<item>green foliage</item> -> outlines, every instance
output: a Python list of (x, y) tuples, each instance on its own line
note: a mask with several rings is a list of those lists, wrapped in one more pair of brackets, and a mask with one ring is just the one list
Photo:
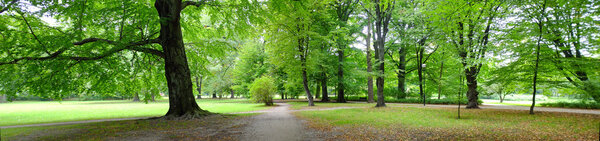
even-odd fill
[(273, 78), (272, 78), (268, 76), (264, 76), (255, 80), (250, 87), (249, 93), (251, 94), (253, 100), (257, 102), (261, 102), (268, 106), (272, 106), (273, 104), (273, 98), (276, 92), (276, 87)]

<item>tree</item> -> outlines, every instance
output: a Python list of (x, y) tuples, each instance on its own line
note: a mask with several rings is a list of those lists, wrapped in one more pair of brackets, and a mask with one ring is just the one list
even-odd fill
[[(63, 31), (59, 28), (53, 28), (39, 22), (39, 18), (31, 17), (19, 7), (13, 7), (3, 11), (10, 11), (6, 17), (22, 17), (22, 23), (26, 23), (31, 31), (28, 35), (35, 36), (33, 40), (19, 37), (11, 38), (12, 42), (8, 42), (3, 50), (14, 50), (7, 56), (3, 56), (0, 65), (5, 66), (10, 64), (29, 65), (41, 61), (50, 61), (56, 63), (75, 65), (83, 62), (113, 59), (118, 60), (114, 55), (127, 51), (151, 54), (163, 60), (164, 72), (167, 82), (169, 98), (169, 109), (165, 116), (167, 118), (193, 118), (209, 114), (209, 112), (201, 109), (194, 100), (190, 71), (186, 54), (181, 23), (182, 13), (186, 7), (194, 6), (200, 8), (212, 6), (219, 7), (223, 4), (232, 4), (241, 7), (246, 6), (247, 10), (252, 4), (248, 2), (226, 2), (166, 0), (155, 0), (154, 5), (155, 11), (150, 10), (149, 1), (143, 1), (128, 3), (117, 1), (110, 1), (104, 6), (93, 7), (102, 3), (94, 1), (72, 1), (65, 3), (60, 2), (30, 1), (33, 6), (47, 8), (40, 12), (51, 14), (60, 13), (60, 20), (67, 23), (74, 22), (73, 26), (67, 26), (68, 32)], [(126, 15), (116, 19), (121, 21), (102, 20), (98, 23), (91, 23), (99, 17), (112, 17), (116, 15)], [(141, 32), (135, 32), (136, 26), (126, 27), (125, 21), (131, 21), (137, 25)], [(46, 30), (52, 32), (34, 34), (33, 28)], [(99, 29), (106, 29), (108, 34), (104, 34), (108, 38), (98, 38), (101, 34)], [(18, 50), (12, 46), (18, 46), (28, 44), (27, 49)], [(159, 17), (156, 19), (141, 19), (136, 17)], [(122, 11), (111, 8), (125, 7), (122, 13), (116, 13)], [(35, 25), (29, 24), (29, 20), (36, 20)], [(238, 19), (239, 23), (247, 24), (245, 20)], [(115, 27), (120, 27), (118, 31), (108, 30)], [(112, 46), (108, 48), (97, 49), (99, 46)], [(85, 28), (89, 33), (84, 32), (84, 24), (90, 26)], [(140, 35), (135, 38), (129, 38), (136, 34)], [(214, 14), (223, 14), (219, 12), (210, 12)], [(133, 35), (123, 34), (125, 32), (135, 34)], [(83, 38), (92, 35), (99, 36)], [(146, 23), (145, 28), (141, 25)], [(158, 32), (153, 31), (158, 28)], [(161, 49), (154, 44), (159, 45)], [(10, 68), (10, 66), (2, 68)], [(158, 26), (147, 23), (152, 23)]]
[(384, 86), (384, 77), (385, 67), (384, 63), (385, 53), (386, 48), (385, 47), (385, 42), (388, 31), (388, 26), (390, 22), (391, 18), (392, 12), (395, 6), (395, 1), (385, 1), (375, 0), (371, 3), (367, 3), (368, 7), (373, 4), (374, 9), (367, 12), (367, 13), (372, 14), (375, 19), (375, 23), (374, 46), (376, 62), (378, 74), (376, 82), (377, 90), (377, 95), (378, 97), (376, 107), (385, 107), (384, 96), (383, 92)]

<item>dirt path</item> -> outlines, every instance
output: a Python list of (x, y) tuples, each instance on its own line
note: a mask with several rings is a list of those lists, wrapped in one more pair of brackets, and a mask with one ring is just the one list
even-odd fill
[(254, 117), (250, 120), (250, 124), (246, 128), (240, 140), (245, 141), (254, 141), (258, 140), (265, 141), (289, 141), (310, 140), (314, 140), (306, 129), (303, 125), (303, 121), (299, 120), (293, 115), (289, 109), (290, 105), (286, 103), (277, 103), (278, 106), (267, 111), (263, 114)]

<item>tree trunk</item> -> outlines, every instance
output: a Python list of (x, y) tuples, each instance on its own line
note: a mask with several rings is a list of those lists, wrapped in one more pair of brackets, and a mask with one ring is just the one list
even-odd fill
[(231, 88), (230, 93), (230, 97), (231, 99), (236, 98), (234, 96), (234, 92)]
[(441, 61), (440, 72), (438, 82), (438, 99), (441, 99), (441, 95), (442, 87), (443, 77), (444, 63), (443, 56), (444, 58), (444, 52), (442, 52)]
[(151, 101), (153, 102), (157, 101), (155, 99), (155, 94), (151, 94)]
[(140, 101), (139, 94), (137, 91), (134, 95), (133, 102), (139, 102)]
[[(378, 97), (376, 107), (385, 107), (384, 95), (383, 93), (384, 85), (385, 67), (384, 63), (385, 53), (385, 41), (388, 30), (388, 25), (391, 18), (391, 12), (393, 11), (393, 7), (391, 2), (386, 3), (385, 5), (381, 5), (380, 1), (376, 1), (375, 8), (375, 37), (375, 53), (377, 60), (377, 70), (379, 74), (376, 79), (377, 93)], [(387, 8), (382, 8), (382, 6), (387, 6)]]
[(217, 97), (216, 92), (217, 91), (213, 92), (212, 97), (214, 99), (218, 98)]
[(477, 83), (476, 76), (475, 72), (468, 70), (474, 70), (477, 68), (473, 67), (470, 67), (470, 69), (465, 69), (465, 75), (467, 82), (467, 88), (468, 86), (467, 93), (468, 103), (466, 107), (467, 108), (479, 108), (478, 105), (478, 96), (479, 92), (477, 90)]
[(316, 85), (315, 94), (315, 98), (320, 98), (320, 89), (321, 91), (320, 86), (317, 82)]
[(298, 48), (300, 53), (301, 53), (300, 57), (302, 74), (302, 79), (303, 87), (306, 93), (308, 100), (308, 106), (314, 106), (313, 99), (311, 92), (308, 86), (307, 70), (306, 61), (306, 49), (304, 45), (305, 41), (305, 39), (304, 38), (300, 38), (299, 40), (298, 38)]
[(198, 79), (200, 78), (196, 76), (195, 78), (196, 82), (196, 83), (198, 94), (196, 99), (203, 99), (201, 98), (202, 92), (202, 79)]
[(185, 49), (183, 42), (182, 32), (180, 24), (180, 13), (182, 9), (182, 4), (181, 0), (156, 0), (155, 5), (160, 18), (160, 30), (159, 43), (162, 47), (164, 52), (165, 70), (166, 77), (169, 94), (169, 109), (165, 116), (166, 117), (183, 117), (192, 118), (209, 114), (209, 112), (201, 109), (196, 102), (193, 95), (193, 90), (190, 73), (186, 56)]
[(503, 103), (504, 99), (506, 95), (502, 94), (499, 94), (500, 102), (501, 103)]
[(4, 103), (7, 102), (7, 95), (3, 94), (0, 94), (0, 103)]
[(406, 69), (406, 49), (407, 48), (403, 47), (399, 49), (398, 74), (397, 72), (398, 82), (398, 88), (399, 94), (397, 95), (397, 99), (405, 99), (407, 95), (406, 92), (406, 85), (405, 81)]
[(423, 106), (425, 106), (426, 97), (423, 91), (423, 74), (422, 76), (423, 68), (423, 59), (424, 47), (420, 46), (417, 52), (417, 57), (418, 63), (417, 68), (418, 72), (419, 88), (419, 93), (423, 101)]
[(329, 100), (327, 88), (327, 79), (328, 81), (327, 74), (324, 72), (321, 73), (322, 77), (321, 84), (322, 97), (321, 102), (329, 102)]
[(367, 91), (368, 97), (367, 102), (370, 103), (374, 102), (373, 87), (373, 78), (371, 74), (372, 73), (371, 48), (371, 25), (372, 27), (371, 17), (369, 14), (367, 17), (368, 24), (367, 25), (366, 50), (366, 54), (367, 66), (368, 78), (367, 85), (368, 87)]
[[(539, 18), (537, 23), (539, 30), (539, 35), (537, 43), (536, 56), (534, 72), (533, 81), (533, 92), (532, 103), (530, 109), (530, 114), (534, 114), (535, 99), (537, 91), (537, 82), (538, 70), (540, 55), (540, 44), (542, 39), (543, 33), (543, 27), (542, 18)], [(543, 16), (545, 12), (546, 2), (545, 0), (542, 7), (542, 16), (539, 17), (541, 17)]]
[(346, 99), (344, 97), (344, 82), (343, 73), (344, 73), (343, 69), (344, 53), (342, 48), (340, 44), (340, 50), (337, 51), (338, 55), (338, 74), (337, 93), (337, 98), (336, 102), (339, 103), (346, 103)]

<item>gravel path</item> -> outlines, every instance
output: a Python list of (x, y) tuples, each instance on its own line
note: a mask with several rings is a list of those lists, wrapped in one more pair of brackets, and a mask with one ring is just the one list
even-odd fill
[(255, 116), (250, 120), (250, 124), (246, 128), (240, 140), (245, 141), (290, 141), (311, 140), (315, 139), (310, 137), (313, 136), (307, 131), (303, 125), (303, 121), (299, 120), (293, 115), (289, 109), (290, 105), (286, 103), (277, 103), (278, 106), (269, 110), (263, 114)]

